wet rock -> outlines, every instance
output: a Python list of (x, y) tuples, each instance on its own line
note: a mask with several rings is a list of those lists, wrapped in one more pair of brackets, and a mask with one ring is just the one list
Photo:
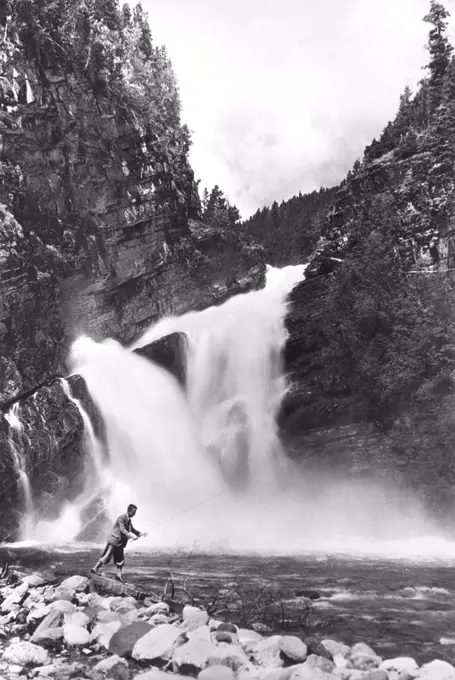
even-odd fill
[(72, 612), (68, 612), (64, 613), (64, 623), (66, 624), (75, 625), (83, 627), (87, 626), (90, 620), (88, 616), (84, 612), (80, 611), (76, 611)]
[[(173, 676), (172, 674), (165, 672), (156, 668), (134, 676), (132, 680), (172, 680)], [(186, 676), (179, 676), (177, 680), (191, 680)]]
[(327, 658), (327, 659), (331, 660), (333, 659), (332, 655), (322, 643), (317, 639), (313, 637), (308, 637), (310, 638), (305, 638), (304, 642), (307, 647), (307, 655), (315, 655)]
[(281, 654), (281, 646), (282, 636), (276, 635), (264, 639), (259, 642), (255, 648), (253, 653), (255, 661), (258, 665), (268, 667), (281, 667), (284, 663)]
[(221, 643), (213, 652), (207, 661), (207, 666), (217, 666), (224, 665), (230, 667), (235, 673), (245, 666), (249, 666), (249, 659), (241, 647), (236, 645)]
[(23, 602), (27, 595), (29, 587), (27, 582), (13, 589), (12, 591), (0, 605), (0, 610), (2, 613), (6, 613), (10, 612), (15, 609)]
[(30, 642), (21, 641), (23, 642), (12, 643), (3, 653), (3, 660), (8, 662), (10, 664), (22, 666), (37, 666), (46, 664), (49, 659), (48, 651), (39, 646)]
[(217, 628), (218, 631), (228, 632), (230, 633), (237, 634), (238, 631), (237, 626), (229, 622), (221, 622)]
[(340, 654), (345, 657), (350, 653), (351, 649), (349, 646), (337, 641), (330, 639), (323, 639), (321, 642), (322, 645), (332, 657), (336, 654)]
[(319, 668), (313, 668), (306, 666), (306, 662), (303, 664), (295, 667), (295, 669), (289, 676), (285, 676), (286, 680), (333, 680), (332, 674), (325, 672)]
[(156, 626), (164, 623), (168, 623), (168, 621), (169, 617), (166, 615), (162, 613), (158, 613), (156, 614), (155, 614), (149, 619), (150, 623)]
[(175, 649), (172, 658), (172, 665), (174, 673), (184, 674), (195, 676), (206, 666), (208, 660), (216, 648), (214, 644), (206, 640), (196, 638), (191, 640)]
[(230, 668), (226, 666), (212, 666), (202, 670), (197, 677), (198, 677), (198, 680), (235, 680), (236, 677), (234, 671)]
[(71, 593), (80, 592), (85, 592), (89, 589), (90, 580), (86, 577), (79, 575), (73, 575), (63, 581), (60, 585), (61, 589)]
[(36, 572), (23, 578), (23, 582), (28, 584), (29, 588), (34, 588), (42, 586), (54, 580), (52, 575), (47, 576), (47, 578), (44, 574)]
[(110, 640), (108, 649), (109, 653), (124, 658), (130, 658), (135, 644), (145, 635), (151, 631), (153, 627), (147, 623), (143, 622), (136, 622), (120, 628), (119, 630), (114, 633)]
[(80, 646), (87, 645), (90, 640), (90, 633), (86, 629), (79, 625), (69, 624), (65, 624), (63, 627), (63, 634), (65, 642), (70, 646)]
[(244, 644), (244, 643), (253, 641), (258, 642), (262, 639), (262, 635), (254, 630), (239, 628), (238, 631), (238, 635), (240, 644)]
[[(363, 676), (364, 680), (390, 680), (389, 674), (385, 671), (376, 669), (367, 673)], [(397, 673), (397, 677), (398, 679), (398, 675)]]
[(253, 622), (251, 626), (251, 627), (255, 633), (256, 632), (262, 635), (267, 635), (272, 633), (272, 630), (270, 626), (261, 622)]
[[(46, 639), (46, 633), (48, 630), (60, 628), (63, 620), (63, 616), (62, 612), (58, 611), (50, 611), (44, 618), (38, 626), (35, 631), (31, 639), (32, 642), (37, 644), (41, 643), (41, 641)], [(55, 633), (53, 633), (51, 637), (54, 637)]]
[(192, 631), (185, 633), (187, 640), (199, 639), (203, 639), (209, 641), (210, 641), (211, 637), (210, 630), (209, 626), (204, 625), (199, 627)]
[(96, 621), (103, 623), (107, 623), (115, 621), (122, 622), (122, 616), (118, 612), (102, 609), (96, 614)]
[(397, 671), (398, 673), (402, 673), (406, 672), (411, 674), (416, 672), (419, 668), (418, 665), (414, 659), (409, 657), (396, 657), (396, 658), (384, 660), (379, 666), (379, 670), (390, 671)]
[(132, 656), (135, 660), (148, 660), (158, 665), (163, 662), (170, 660), (175, 645), (178, 639), (182, 634), (180, 629), (169, 624), (163, 624), (151, 630), (137, 641), (133, 649)]
[(422, 666), (418, 676), (420, 680), (453, 680), (455, 677), (455, 668), (450, 663), (440, 660), (434, 660)]
[(76, 611), (76, 606), (69, 601), (65, 600), (57, 599), (49, 604), (49, 611), (59, 611), (63, 613), (68, 613)]
[(105, 623), (97, 623), (93, 629), (91, 635), (91, 640), (97, 642), (98, 644), (106, 649), (108, 649), (110, 641), (112, 637), (120, 628), (122, 624), (120, 620), (116, 621), (112, 621)]
[(357, 643), (352, 648), (346, 658), (350, 661), (355, 669), (364, 671), (368, 671), (379, 666), (383, 659), (376, 654), (373, 649), (364, 643)]
[(94, 671), (105, 674), (109, 673), (114, 667), (120, 664), (128, 668), (128, 662), (123, 658), (117, 655), (114, 655), (102, 660), (95, 665), (93, 669)]
[(319, 669), (327, 673), (331, 673), (335, 667), (334, 663), (325, 657), (321, 657), (314, 654), (310, 654), (307, 658), (304, 665), (308, 668), (315, 669)]
[(285, 666), (301, 663), (307, 658), (307, 647), (299, 637), (286, 635), (282, 637), (279, 643), (279, 652)]
[(206, 611), (193, 606), (188, 605), (183, 608), (182, 616), (183, 622), (181, 628), (184, 630), (189, 631), (194, 630), (200, 626), (207, 624), (209, 620), (209, 616)]

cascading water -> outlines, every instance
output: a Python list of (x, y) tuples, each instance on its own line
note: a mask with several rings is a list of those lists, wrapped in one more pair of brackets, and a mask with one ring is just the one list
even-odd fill
[[(85, 488), (83, 494), (74, 502), (66, 502), (61, 510), (59, 519), (55, 521), (40, 520), (35, 523), (32, 530), (27, 537), (41, 542), (61, 542), (63, 537), (76, 537), (84, 528), (83, 515), (84, 509), (99, 498), (102, 493), (108, 494), (111, 481), (105, 470), (103, 445), (96, 436), (89, 416), (83, 407), (81, 402), (72, 395), (70, 386), (67, 380), (61, 379), (62, 388), (66, 396), (77, 408), (81, 416), (84, 426), (82, 445), (86, 461)], [(99, 513), (103, 508), (104, 504), (100, 503)]]
[(169, 372), (111, 340), (98, 343), (84, 336), (74, 343), (71, 355), (74, 370), (83, 376), (105, 422), (108, 459), (102, 475), (104, 489), (100, 487), (110, 518), (119, 514), (131, 501), (140, 506), (136, 526), (149, 532), (148, 545), (192, 544), (196, 540), (211, 548), (262, 549), (275, 551), (332, 550), (401, 553), (405, 539), (416, 553), (428, 552), (429, 536), (436, 533), (412, 497), (370, 481), (341, 480), (326, 472), (304, 472), (288, 461), (277, 434), (276, 416), (287, 387), (280, 356), (286, 337), (284, 323), (289, 291), (304, 275), (304, 267), (268, 268), (266, 289), (236, 296), (220, 306), (164, 319), (149, 329), (134, 347), (142, 346), (178, 330), (187, 336), (187, 378), (186, 393)]
[(19, 486), (24, 508), (21, 530), (21, 540), (29, 540), (33, 536), (35, 516), (33, 499), (31, 486), (27, 470), (26, 461), (23, 451), (23, 445), (22, 441), (23, 433), (23, 426), (20, 419), (20, 405), (16, 402), (5, 415), (5, 417), (9, 425), (8, 439), (16, 470), (18, 476)]

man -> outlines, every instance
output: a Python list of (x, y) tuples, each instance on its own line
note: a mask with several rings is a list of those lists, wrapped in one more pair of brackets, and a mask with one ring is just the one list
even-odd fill
[(107, 565), (112, 558), (117, 568), (117, 574), (116, 579), (123, 582), (122, 572), (125, 562), (124, 549), (127, 544), (128, 540), (137, 540), (138, 537), (144, 537), (148, 534), (137, 531), (132, 524), (132, 517), (134, 517), (137, 511), (137, 506), (133, 504), (129, 504), (126, 512), (118, 517), (113, 527), (103, 554), (95, 566), (91, 571), (96, 574), (100, 574), (100, 568)]

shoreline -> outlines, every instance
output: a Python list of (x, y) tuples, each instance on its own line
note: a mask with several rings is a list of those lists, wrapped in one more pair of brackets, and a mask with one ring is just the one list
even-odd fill
[[(410, 656), (390, 658), (377, 655), (374, 649), (360, 640), (351, 645), (319, 635), (273, 634), (272, 628), (261, 620), (265, 601), (279, 613), (279, 598), (273, 588), (261, 591), (264, 601), (260, 604), (245, 591), (242, 602), (239, 585), (227, 583), (219, 601), (204, 607), (181, 588), (179, 600), (168, 600), (158, 590), (146, 592), (130, 584), (124, 586), (109, 578), (78, 575), (59, 577), (52, 571), (36, 571), (14, 568), (0, 584), (0, 677), (9, 680), (25, 677), (65, 680), (72, 678), (131, 680), (164, 680), (174, 678), (199, 678), (203, 680), (366, 680), (411, 680), (418, 677), (427, 680), (455, 680), (455, 667), (445, 661), (436, 659), (420, 666)], [(302, 597), (302, 616), (310, 611), (313, 603), (309, 597)]]

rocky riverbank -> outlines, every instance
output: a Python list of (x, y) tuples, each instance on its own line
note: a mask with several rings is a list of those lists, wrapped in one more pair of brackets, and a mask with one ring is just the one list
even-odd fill
[[(130, 680), (164, 680), (173, 676), (211, 680), (351, 680), (410, 680), (417, 677), (426, 680), (454, 680), (455, 667), (445, 661), (433, 660), (420, 667), (411, 657), (383, 659), (369, 646), (360, 641), (350, 647), (337, 640), (298, 637), (293, 635), (276, 635), (258, 619), (245, 628), (223, 619), (216, 606), (204, 608), (190, 599), (189, 593), (180, 601), (169, 599), (162, 593), (143, 592), (132, 586), (124, 586), (110, 579), (77, 575), (60, 579), (52, 572), (14, 571), (8, 575), (0, 592), (0, 677), (9, 680), (16, 677), (69, 679), (74, 678)], [(303, 599), (302, 608), (311, 606), (310, 601)]]

